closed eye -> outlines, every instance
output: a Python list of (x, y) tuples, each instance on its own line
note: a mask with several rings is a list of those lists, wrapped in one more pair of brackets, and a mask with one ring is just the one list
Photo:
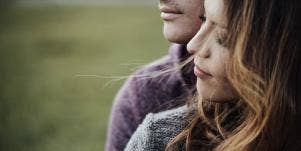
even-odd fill
[(227, 40), (227, 36), (226, 32), (222, 32), (220, 31), (218, 32), (217, 32), (215, 36), (216, 42), (220, 45), (224, 47), (228, 47)]

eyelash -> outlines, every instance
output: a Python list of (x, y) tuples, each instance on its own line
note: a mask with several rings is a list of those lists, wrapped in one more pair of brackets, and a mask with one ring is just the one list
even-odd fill
[(226, 40), (227, 36), (226, 38), (227, 35), (225, 33), (217, 32), (215, 38), (216, 42), (220, 45), (224, 47), (227, 47), (228, 46)]
[(199, 16), (199, 19), (203, 22), (207, 21), (206, 20), (206, 15), (205, 14), (201, 14), (203, 15)]

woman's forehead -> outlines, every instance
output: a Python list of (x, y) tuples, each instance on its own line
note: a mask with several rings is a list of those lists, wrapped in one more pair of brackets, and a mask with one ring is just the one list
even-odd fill
[(226, 20), (224, 4), (223, 0), (205, 0), (204, 5), (207, 18), (218, 25), (218, 26), (225, 27), (227, 26), (227, 24)]

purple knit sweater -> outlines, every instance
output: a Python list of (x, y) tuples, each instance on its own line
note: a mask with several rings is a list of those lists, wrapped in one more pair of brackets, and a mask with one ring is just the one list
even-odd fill
[[(112, 108), (109, 126), (108, 129), (106, 147), (106, 151), (123, 151), (130, 138), (138, 126), (143, 120), (148, 113), (155, 113), (177, 107), (186, 103), (187, 98), (191, 96), (194, 91), (195, 77), (193, 76), (192, 63), (181, 70), (168, 74), (161, 75), (153, 78), (141, 78), (132, 76), (127, 80), (118, 93), (116, 97)], [(185, 46), (176, 44), (172, 44), (169, 50), (169, 54), (154, 62), (145, 66), (132, 75), (139, 75), (156, 71), (159, 71), (163, 69), (175, 67), (175, 65), (179, 64), (181, 60), (187, 58), (188, 54)]]

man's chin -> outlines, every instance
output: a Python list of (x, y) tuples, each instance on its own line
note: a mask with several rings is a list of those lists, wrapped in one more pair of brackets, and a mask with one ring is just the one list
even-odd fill
[(172, 34), (164, 33), (165, 38), (170, 42), (173, 43), (182, 44), (186, 45), (188, 43), (190, 39), (188, 38), (186, 38), (188, 37), (184, 35), (182, 36), (178, 34)]
[(164, 23), (163, 32), (165, 37), (169, 42), (181, 44), (187, 44), (191, 39), (194, 35), (195, 33), (185, 26), (182, 26), (182, 24), (172, 23)]
[(187, 43), (187, 42), (180, 39), (178, 39), (166, 38), (169, 42), (179, 44), (186, 45)]

